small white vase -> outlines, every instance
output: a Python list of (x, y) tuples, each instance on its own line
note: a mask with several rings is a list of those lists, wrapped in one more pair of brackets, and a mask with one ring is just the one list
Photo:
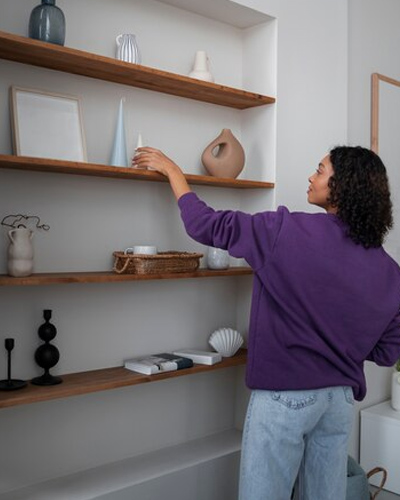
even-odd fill
[[(139, 133), (135, 150), (135, 155), (138, 156), (142, 153), (137, 152), (137, 149), (143, 147), (143, 141), (141, 133)], [(132, 160), (132, 167), (136, 169), (147, 170), (147, 167), (140, 167), (137, 165), (133, 163), (133, 157)]]
[(10, 241), (8, 249), (8, 275), (15, 277), (23, 277), (31, 275), (33, 271), (33, 246), (32, 242), (33, 232), (29, 229), (20, 227), (9, 231), (8, 234)]
[(230, 259), (229, 258), (229, 253), (225, 250), (213, 247), (209, 247), (207, 255), (207, 265), (209, 269), (225, 269), (229, 268)]
[(201, 80), (210, 82), (214, 82), (214, 78), (210, 70), (210, 62), (208, 57), (205, 51), (196, 51), (194, 63), (192, 70), (189, 74), (189, 77)]
[(394, 371), (392, 375), (391, 396), (391, 405), (394, 410), (399, 411), (400, 411), (400, 372), (396, 370), (397, 371)]

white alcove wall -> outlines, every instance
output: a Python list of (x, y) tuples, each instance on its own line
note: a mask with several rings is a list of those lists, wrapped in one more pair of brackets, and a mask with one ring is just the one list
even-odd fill
[[(32, 356), (40, 342), (37, 336), (43, 309), (52, 309), (61, 358), (53, 373), (67, 373), (120, 365), (125, 357), (188, 347), (208, 348), (208, 335), (219, 326), (234, 326), (246, 333), (251, 277), (196, 280), (0, 288), (1, 320), (0, 338), (15, 336), (16, 346), (13, 356), (13, 376), (28, 379), (41, 373)], [(217, 372), (55, 401), (6, 409), (0, 412), (0, 439), (6, 452), (0, 459), (0, 493), (193, 440), (234, 428), (238, 381), (242, 370), (230, 369)], [(0, 215), (23, 213), (39, 215), (52, 229), (34, 235), (36, 272), (98, 271), (112, 268), (112, 251), (141, 243), (155, 243), (160, 249), (207, 250), (186, 237), (173, 196), (166, 184), (6, 170), (0, 171)], [(129, 155), (133, 150), (140, 130), (145, 143), (162, 149), (189, 173), (205, 174), (199, 159), (204, 147), (224, 128), (231, 128), (246, 149), (247, 160), (242, 179), (275, 180), (275, 106), (242, 112), (232, 109), (36, 67), (0, 60), (0, 154), (12, 154), (8, 95), (10, 85), (81, 96), (89, 162), (108, 164), (119, 102), (125, 96), (125, 116)], [(208, 51), (217, 83), (274, 96), (276, 91), (276, 20), (258, 11), (220, 0), (202, 3), (207, 12), (197, 12), (196, 2), (165, 2), (130, 0), (86, 0), (75, 2), (57, 0), (57, 5), (65, 12), (67, 24), (66, 46), (112, 57), (115, 51), (115, 37), (122, 32), (136, 33), (145, 65), (181, 74), (189, 73), (196, 49)], [(251, 211), (259, 204), (273, 209), (274, 193), (257, 190), (250, 195), (236, 190), (196, 186), (195, 191), (216, 208), (241, 208)], [(26, 36), (29, 14), (37, 1), (22, 0), (0, 6), (0, 30)], [(237, 460), (226, 450), (227, 462), (221, 469), (226, 482), (237, 473)], [(6, 273), (7, 238), (5, 229), (0, 240), (0, 273)], [(193, 484), (193, 474), (182, 474), (182, 484)], [(206, 500), (223, 500), (217, 486), (211, 496)], [(5, 370), (5, 355), (0, 358), (0, 370)], [(229, 24), (220, 14), (229, 13)], [(196, 477), (203, 477), (205, 464)], [(240, 301), (241, 318), (236, 318)]]

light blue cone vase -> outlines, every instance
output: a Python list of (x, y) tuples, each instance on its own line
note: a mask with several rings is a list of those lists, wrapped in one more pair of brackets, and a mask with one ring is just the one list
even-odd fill
[(128, 167), (128, 163), (125, 132), (124, 117), (123, 103), (124, 99), (121, 99), (120, 103), (115, 133), (113, 146), (111, 155), (110, 164), (112, 166)]

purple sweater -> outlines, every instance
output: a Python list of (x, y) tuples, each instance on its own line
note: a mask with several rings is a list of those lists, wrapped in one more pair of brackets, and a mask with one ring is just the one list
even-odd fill
[(369, 249), (354, 243), (346, 234), (346, 225), (334, 214), (291, 213), (283, 206), (279, 210), (251, 215), (238, 211), (216, 211), (209, 207), (193, 193), (187, 193), (178, 200), (181, 214), (187, 233), (195, 240), (206, 245), (227, 249), (232, 256), (246, 259), (254, 272), (254, 279), (248, 342), (247, 385), (253, 389), (280, 390), (300, 390), (343, 385), (352, 386), (355, 398), (361, 401), (367, 392), (363, 367), (365, 359), (383, 366), (392, 366), (400, 356), (400, 268), (382, 247)]

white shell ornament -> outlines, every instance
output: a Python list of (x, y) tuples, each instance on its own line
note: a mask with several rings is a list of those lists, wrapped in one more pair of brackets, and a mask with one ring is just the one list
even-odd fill
[(210, 345), (218, 352), (224, 357), (230, 357), (234, 355), (242, 345), (244, 340), (239, 332), (231, 328), (221, 328), (211, 333), (209, 340)]

